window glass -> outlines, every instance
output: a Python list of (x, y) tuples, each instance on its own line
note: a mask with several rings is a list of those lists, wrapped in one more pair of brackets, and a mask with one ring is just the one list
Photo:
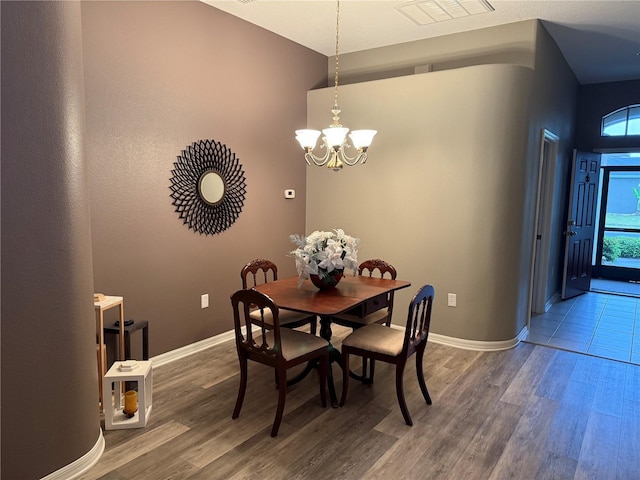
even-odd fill
[(623, 136), (626, 134), (627, 116), (627, 108), (609, 114), (603, 117), (602, 128), (602, 136)]
[(604, 136), (615, 136), (640, 135), (640, 105), (634, 105), (617, 110), (607, 115), (602, 118), (601, 135)]
[(638, 105), (629, 108), (629, 112), (627, 130), (627, 135), (640, 135), (640, 105)]

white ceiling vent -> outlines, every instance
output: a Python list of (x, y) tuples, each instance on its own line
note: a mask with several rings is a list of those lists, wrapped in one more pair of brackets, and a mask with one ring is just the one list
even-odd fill
[(494, 11), (494, 8), (485, 0), (415, 0), (410, 2), (399, 4), (395, 8), (418, 25), (425, 25), (473, 15)]

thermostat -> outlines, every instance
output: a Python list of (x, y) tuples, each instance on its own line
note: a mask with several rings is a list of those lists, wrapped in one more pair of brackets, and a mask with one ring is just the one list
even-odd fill
[(295, 190), (291, 189), (288, 189), (284, 190), (284, 197), (288, 199), (291, 199), (295, 198)]

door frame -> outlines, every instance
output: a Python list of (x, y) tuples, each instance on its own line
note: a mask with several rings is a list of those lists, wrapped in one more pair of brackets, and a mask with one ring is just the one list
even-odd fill
[(540, 143), (540, 151), (538, 163), (538, 176), (536, 198), (536, 208), (534, 220), (534, 230), (531, 261), (529, 299), (529, 322), (532, 313), (545, 313), (551, 306), (551, 301), (546, 298), (546, 293), (548, 288), (551, 246), (552, 214), (554, 195), (554, 187), (556, 179), (559, 144), (559, 137), (547, 129), (542, 129)]

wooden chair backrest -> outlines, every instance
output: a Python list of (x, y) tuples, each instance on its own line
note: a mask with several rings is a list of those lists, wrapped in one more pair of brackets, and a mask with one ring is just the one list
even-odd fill
[(434, 286), (429, 285), (423, 285), (416, 293), (411, 300), (408, 311), (403, 352), (408, 356), (414, 352), (420, 344), (427, 341), (429, 333), (430, 327), (432, 307), (435, 294)]
[[(385, 278), (385, 274), (394, 281), (397, 276), (397, 271), (392, 265), (381, 259), (370, 259), (360, 263), (358, 270), (358, 275), (363, 275), (368, 273), (368, 277), (372, 277), (376, 270), (381, 278)], [(394, 297), (394, 292), (392, 291), (387, 296), (387, 307), (389, 314), (387, 322), (391, 322), (391, 316), (393, 311)]]
[(380, 277), (385, 278), (386, 273), (391, 279), (395, 280), (397, 275), (396, 269), (390, 264), (382, 260), (378, 259), (371, 259), (363, 262), (359, 265), (358, 272), (359, 275), (363, 275), (367, 273), (369, 277), (372, 277), (375, 271), (377, 270)]
[[(274, 301), (266, 295), (253, 289), (244, 289), (236, 292), (230, 297), (234, 314), (234, 325), (237, 348), (247, 350), (251, 356), (256, 355), (267, 357), (276, 360), (281, 359), (281, 342), (279, 318), (278, 314), (279, 310)], [(257, 311), (262, 312), (259, 319), (250, 316), (250, 312)], [(271, 310), (271, 317), (268, 324), (264, 318), (265, 312)]]
[(255, 259), (248, 263), (242, 268), (241, 273), (242, 283), (243, 289), (251, 288), (259, 284), (277, 280), (277, 268), (276, 264), (268, 260), (262, 259)]

